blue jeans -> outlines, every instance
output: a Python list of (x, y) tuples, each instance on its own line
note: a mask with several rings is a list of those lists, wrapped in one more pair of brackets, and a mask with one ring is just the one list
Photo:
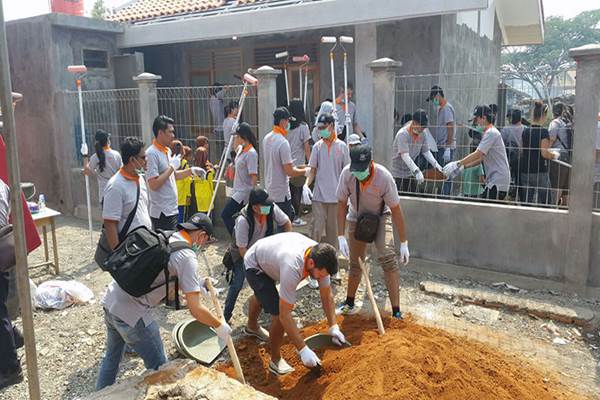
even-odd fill
[[(445, 181), (444, 181), (441, 194), (446, 196), (450, 196), (452, 193), (452, 181), (453, 180), (449, 179)], [(443, 156), (445, 151), (444, 147), (439, 146), (438, 151), (435, 155), (436, 159), (441, 166), (445, 166), (445, 161), (444, 163)], [(451, 161), (454, 160), (454, 156), (455, 150), (451, 150)]]
[(235, 223), (235, 219), (232, 217), (243, 208), (243, 203), (239, 203), (232, 198), (230, 198), (223, 209), (221, 213), (221, 217), (230, 235), (234, 235), (233, 234)]
[(167, 361), (159, 331), (158, 324), (154, 321), (146, 327), (141, 317), (133, 328), (104, 309), (105, 315), (105, 322), (107, 329), (107, 333), (105, 354), (100, 367), (96, 389), (99, 390), (114, 383), (119, 369), (119, 365), (124, 352), (125, 344), (130, 345), (142, 359), (146, 368), (156, 370)]
[(231, 319), (233, 312), (239, 293), (243, 286), (245, 279), (245, 269), (243, 259), (234, 264), (232, 272), (231, 280), (229, 283), (229, 287), (227, 295), (225, 302), (224, 313), (224, 317), (227, 322)]
[(538, 173), (520, 173), (520, 184), (521, 186), (518, 191), (519, 195), (519, 199), (521, 202), (534, 203), (534, 197), (537, 192), (537, 198), (535, 203), (540, 204), (553, 204), (553, 194), (550, 188), (550, 181), (548, 172), (542, 172)]

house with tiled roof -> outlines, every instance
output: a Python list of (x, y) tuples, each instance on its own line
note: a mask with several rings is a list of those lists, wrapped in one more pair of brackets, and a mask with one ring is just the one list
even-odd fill
[[(283, 69), (283, 60), (275, 57), (278, 52), (287, 51), (292, 55), (309, 55), (308, 109), (314, 109), (322, 99), (331, 97), (328, 47), (320, 43), (320, 36), (352, 36), (356, 42), (348, 47), (349, 79), (354, 82), (359, 121), (368, 132), (371, 126), (372, 83), (368, 63), (380, 57), (389, 57), (402, 63), (401, 74), (429, 74), (472, 71), (498, 71), (500, 63), (500, 50), (503, 45), (519, 45), (539, 43), (543, 40), (543, 12), (541, 0), (287, 0), (133, 0), (114, 11), (109, 20), (125, 23), (124, 32), (116, 38), (118, 46), (123, 52), (143, 53), (145, 70), (162, 76), (160, 86), (189, 86), (239, 82), (237, 77), (248, 69), (265, 65)], [(298, 64), (288, 65), (290, 97), (299, 96)], [(335, 68), (336, 86), (342, 83), (342, 54), (338, 48)], [(286, 101), (284, 77), (278, 79), (278, 102), (283, 105)]]
[[(66, 126), (63, 116), (66, 107), (59, 102), (65, 90), (74, 88), (74, 79), (65, 71), (68, 64), (84, 64), (88, 67), (84, 89), (112, 89), (137, 87), (132, 77), (146, 71), (159, 75), (158, 87), (193, 87), (240, 83), (240, 76), (249, 69), (268, 65), (278, 69), (284, 69), (284, 61), (275, 54), (286, 51), (292, 56), (308, 55), (307, 116), (312, 120), (314, 110), (324, 98), (332, 98), (329, 53), (332, 46), (320, 43), (321, 36), (352, 36), (355, 43), (347, 45), (348, 77), (354, 84), (354, 101), (357, 107), (357, 121), (368, 135), (393, 134), (389, 132), (373, 132), (373, 74), (368, 64), (378, 58), (389, 57), (402, 63), (398, 74), (411, 75), (499, 71), (501, 46), (540, 43), (544, 34), (542, 0), (131, 0), (111, 12), (107, 21), (59, 14), (51, 14), (8, 22), (7, 27), (14, 89), (26, 95), (17, 112), (24, 149), (52, 149), (22, 157), (25, 161), (22, 170), (25, 177), (36, 175), (40, 158), (48, 167), (38, 189), (69, 210), (84, 203), (82, 198), (70, 198), (70, 187), (80, 185), (80, 174), (71, 172), (72, 160), (78, 160), (77, 143), (71, 143), (61, 135), (39, 137), (39, 132), (78, 132), (78, 126)], [(187, 112), (195, 117), (186, 124), (196, 129), (188, 134), (212, 134), (213, 117), (207, 112)], [(290, 98), (300, 95), (299, 64), (287, 64)], [(335, 87), (343, 84), (342, 52), (339, 46), (335, 50)], [(285, 80), (282, 73), (277, 79), (277, 104), (286, 104)], [(426, 92), (430, 86), (429, 82), (413, 88), (415, 93)], [(415, 105), (426, 107), (422, 96), (415, 96)], [(30, 146), (31, 143), (44, 143), (41, 147)], [(125, 126), (136, 126), (135, 120)], [(401, 116), (406, 110), (396, 109)], [(125, 115), (136, 115), (128, 110)]]

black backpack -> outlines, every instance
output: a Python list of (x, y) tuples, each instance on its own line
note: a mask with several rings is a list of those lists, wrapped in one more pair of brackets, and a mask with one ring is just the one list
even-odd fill
[[(103, 264), (102, 269), (110, 273), (113, 278), (122, 289), (133, 297), (139, 297), (149, 293), (159, 287), (165, 284), (166, 292), (165, 303), (168, 299), (169, 281), (175, 281), (175, 289), (178, 293), (178, 284), (177, 277), (169, 278), (168, 264), (170, 256), (173, 252), (184, 249), (191, 249), (190, 245), (184, 241), (169, 244), (169, 239), (175, 231), (162, 231), (154, 232), (144, 226), (140, 226), (129, 233)], [(165, 275), (165, 283), (160, 285), (152, 286), (156, 278), (162, 271)], [(176, 300), (176, 308), (179, 309), (178, 294)]]
[(565, 124), (564, 128), (566, 132), (566, 143), (557, 136), (558, 140), (566, 151), (566, 155), (561, 155), (563, 161), (570, 163), (572, 159), (573, 134), (574, 131), (572, 122), (566, 119), (561, 119)]

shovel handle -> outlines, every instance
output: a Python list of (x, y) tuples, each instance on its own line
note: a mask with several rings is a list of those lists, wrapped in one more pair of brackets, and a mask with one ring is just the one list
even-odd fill
[[(246, 383), (242, 369), (231, 336), (226, 340), (226, 342), (231, 359), (238, 379), (242, 384), (246, 384)], [(218, 319), (223, 320), (223, 313), (214, 288), (210, 279), (206, 279), (205, 284), (208, 289), (212, 299), (217, 315)]]
[(367, 289), (368, 296), (370, 300), (375, 316), (379, 333), (382, 337), (385, 333), (385, 331), (379, 310), (373, 294), (368, 272), (362, 260), (359, 256), (358, 262), (359, 260), (359, 265), (364, 276)]

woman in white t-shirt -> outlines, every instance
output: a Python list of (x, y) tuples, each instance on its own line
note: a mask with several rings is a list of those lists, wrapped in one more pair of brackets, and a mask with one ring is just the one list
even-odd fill
[(117, 173), (122, 166), (122, 162), (121, 155), (116, 151), (110, 148), (110, 134), (101, 129), (95, 132), (95, 153), (88, 159), (84, 157), (84, 167), (83, 174), (87, 176), (96, 175), (98, 183), (98, 196), (100, 203), (102, 203), (103, 195), (106, 186), (111, 177)]
[(251, 190), (256, 186), (258, 175), (258, 143), (255, 134), (253, 133), (249, 124), (242, 122), (237, 129), (234, 142), (236, 146), (235, 171), (232, 194), (222, 211), (221, 216), (226, 227), (229, 233), (233, 234), (235, 223), (234, 215), (238, 213), (248, 202)]

